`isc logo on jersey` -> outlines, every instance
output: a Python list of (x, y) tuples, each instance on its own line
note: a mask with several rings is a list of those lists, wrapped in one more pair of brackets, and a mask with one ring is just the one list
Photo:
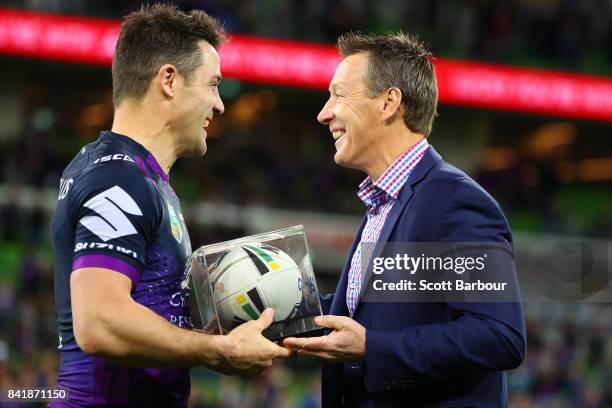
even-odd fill
[(87, 216), (83, 217), (79, 222), (89, 230), (105, 242), (120, 237), (135, 234), (138, 232), (125, 214), (129, 214), (139, 216), (143, 216), (142, 212), (137, 204), (128, 193), (118, 186), (113, 187), (98, 194), (84, 203), (84, 206), (94, 211), (97, 215)]
[(94, 163), (95, 164), (102, 162), (117, 161), (125, 161), (134, 162), (134, 161), (130, 156), (118, 153), (118, 154), (109, 155), (101, 157), (95, 160)]

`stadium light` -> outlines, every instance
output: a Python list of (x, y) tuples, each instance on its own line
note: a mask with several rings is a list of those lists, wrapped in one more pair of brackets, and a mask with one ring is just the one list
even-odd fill
[[(437, 58), (435, 65), (438, 80), (440, 103), (607, 121), (612, 121), (612, 78), (493, 64)], [(111, 63), (119, 28), (119, 21), (5, 9), (0, 9), (0, 53), (28, 57), (43, 58), (107, 66)], [(254, 82), (326, 90), (335, 69), (341, 58), (333, 46), (320, 44), (233, 35), (231, 41), (220, 49), (223, 76)]]

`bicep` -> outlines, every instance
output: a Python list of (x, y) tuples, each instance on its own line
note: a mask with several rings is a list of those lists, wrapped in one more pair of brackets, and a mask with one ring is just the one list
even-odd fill
[(70, 278), (71, 303), (75, 335), (90, 324), (94, 324), (104, 311), (109, 314), (120, 313), (125, 303), (131, 301), (130, 293), (132, 286), (132, 282), (128, 276), (113, 270), (103, 268), (88, 267), (78, 269), (73, 271)]

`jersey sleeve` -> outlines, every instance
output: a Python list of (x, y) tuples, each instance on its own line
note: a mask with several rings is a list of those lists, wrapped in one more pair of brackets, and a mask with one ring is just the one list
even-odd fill
[(155, 234), (163, 216), (160, 198), (153, 181), (145, 176), (137, 167), (127, 163), (110, 163), (95, 166), (75, 181), (69, 209), (69, 219), (73, 224), (75, 241), (72, 270), (88, 267), (97, 267), (109, 269), (122, 273), (131, 279), (134, 288), (139, 281), (145, 266), (146, 251)]

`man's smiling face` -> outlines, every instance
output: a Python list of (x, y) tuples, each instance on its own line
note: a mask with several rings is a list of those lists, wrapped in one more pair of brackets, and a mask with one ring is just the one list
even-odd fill
[(319, 122), (328, 126), (335, 142), (336, 152), (334, 159), (336, 163), (345, 167), (354, 168), (364, 171), (368, 163), (372, 160), (378, 138), (376, 130), (380, 123), (379, 102), (378, 97), (370, 97), (370, 91), (365, 81), (368, 67), (368, 55), (364, 53), (358, 53), (346, 57), (339, 65), (330, 84), (330, 96), (317, 118)]
[(201, 156), (207, 151), (206, 139), (207, 133), (205, 128), (209, 125), (214, 115), (221, 115), (224, 111), (224, 106), (218, 91), (218, 86), (221, 79), (219, 54), (208, 42), (200, 41), (200, 51), (202, 55), (203, 64), (195, 70), (188, 81), (184, 80), (177, 99), (178, 115), (176, 119), (177, 125), (181, 129), (180, 134), (181, 156)]

